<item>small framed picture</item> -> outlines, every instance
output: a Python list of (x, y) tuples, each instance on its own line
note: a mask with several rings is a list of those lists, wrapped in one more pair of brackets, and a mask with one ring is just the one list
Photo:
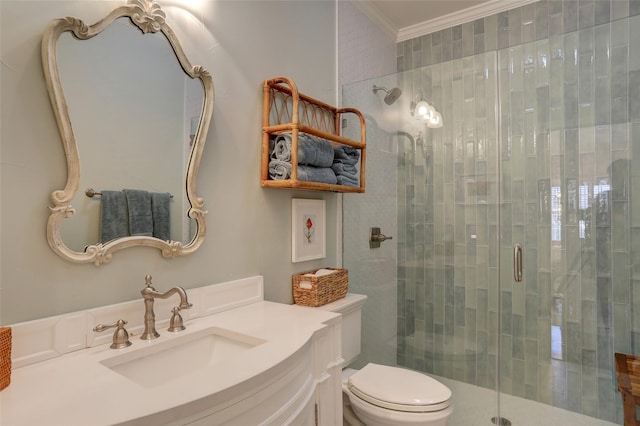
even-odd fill
[(296, 199), (292, 199), (292, 263), (322, 258), (326, 257), (325, 203), (325, 200)]

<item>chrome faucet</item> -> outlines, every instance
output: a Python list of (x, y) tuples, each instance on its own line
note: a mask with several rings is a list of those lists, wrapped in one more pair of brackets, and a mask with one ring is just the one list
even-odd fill
[(179, 314), (180, 310), (192, 308), (192, 305), (188, 301), (186, 292), (182, 287), (178, 286), (172, 288), (164, 293), (160, 293), (153, 287), (151, 282), (152, 278), (151, 275), (145, 275), (145, 288), (141, 290), (145, 305), (144, 326), (144, 331), (141, 336), (141, 340), (151, 340), (159, 337), (159, 333), (155, 330), (155, 323), (154, 304), (155, 298), (166, 299), (174, 294), (178, 294), (180, 298), (180, 304), (172, 310), (173, 314), (170, 323), (169, 331), (178, 331), (184, 329), (182, 323), (182, 319)]

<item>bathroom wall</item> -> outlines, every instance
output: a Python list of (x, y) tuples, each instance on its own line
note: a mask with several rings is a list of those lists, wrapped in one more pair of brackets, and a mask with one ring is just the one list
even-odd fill
[(394, 74), (396, 70), (396, 44), (395, 39), (385, 32), (359, 9), (356, 2), (346, 1), (338, 1), (338, 76), (340, 89), (344, 85), (376, 77)]
[[(0, 215), (1, 233), (0, 256), (0, 324), (8, 324), (138, 298), (146, 274), (153, 274), (155, 287), (161, 290), (177, 285), (192, 288), (259, 274), (265, 276), (265, 299), (291, 304), (291, 274), (322, 266), (334, 266), (337, 260), (336, 235), (337, 195), (261, 188), (259, 184), (262, 101), (261, 83), (265, 79), (282, 75), (292, 77), (302, 92), (331, 104), (336, 104), (336, 4), (328, 1), (186, 1), (159, 2), (193, 63), (203, 65), (212, 74), (216, 93), (214, 115), (197, 182), (198, 193), (206, 200), (207, 235), (203, 245), (196, 253), (182, 258), (164, 259), (156, 249), (134, 248), (116, 253), (112, 262), (99, 267), (89, 264), (73, 264), (58, 257), (47, 245), (46, 228), (50, 192), (64, 187), (66, 176), (65, 156), (55, 122), (44, 81), (40, 56), (40, 42), (43, 30), (52, 19), (72, 15), (92, 24), (122, 2), (68, 1), (4, 1), (0, 2), (0, 156)], [(327, 255), (324, 259), (291, 264), (290, 206), (292, 197), (327, 200)]]
[[(343, 265), (349, 269), (350, 291), (368, 295), (368, 299), (363, 309), (362, 342), (362, 352), (353, 367), (357, 367), (373, 361), (388, 364), (395, 364), (396, 340), (396, 267), (397, 249), (393, 240), (376, 249), (370, 249), (368, 243), (369, 227), (380, 226), (384, 233), (391, 236), (396, 236), (396, 155), (394, 149), (390, 149), (388, 128), (396, 129), (398, 116), (398, 104), (390, 106), (384, 103), (384, 92), (373, 93), (372, 84), (393, 88), (398, 84), (395, 77), (396, 59), (395, 41), (378, 27), (351, 2), (340, 1), (338, 6), (339, 78), (343, 105), (355, 107), (366, 113), (367, 125), (367, 190), (365, 194), (345, 194), (343, 198)], [(361, 90), (353, 90), (354, 85), (363, 86)], [(379, 120), (372, 120), (372, 116), (376, 116)]]

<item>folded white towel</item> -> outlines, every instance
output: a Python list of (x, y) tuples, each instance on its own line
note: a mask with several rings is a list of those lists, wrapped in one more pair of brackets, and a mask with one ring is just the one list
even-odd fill
[(336, 270), (332, 270), (324, 268), (318, 270), (314, 273), (308, 273), (303, 276), (313, 277), (317, 277), (326, 275), (331, 274), (337, 272)]
[(338, 270), (326, 269), (323, 268), (316, 271), (315, 275), (318, 276), (322, 276), (330, 274), (338, 272), (336, 271)]
[[(336, 271), (338, 270), (334, 270), (323, 268), (318, 270), (314, 273), (308, 273), (303, 275), (303, 276), (310, 277), (318, 277), (327, 275), (338, 272)], [(309, 281), (301, 281), (299, 284), (300, 288), (305, 289), (311, 289), (313, 284)]]

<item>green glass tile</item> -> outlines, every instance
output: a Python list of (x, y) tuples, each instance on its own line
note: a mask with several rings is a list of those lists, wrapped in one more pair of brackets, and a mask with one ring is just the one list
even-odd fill
[(632, 352), (630, 335), (631, 331), (630, 329), (631, 319), (630, 305), (627, 300), (625, 303), (613, 303), (613, 342), (614, 346), (613, 351), (621, 353), (630, 353)]
[(550, 404), (552, 403), (553, 389), (553, 371), (550, 364), (540, 363), (538, 366), (538, 401), (543, 403)]
[[(640, 15), (629, 18), (629, 40), (640, 40)], [(629, 71), (633, 71), (640, 70), (640, 49), (629, 49)]]

